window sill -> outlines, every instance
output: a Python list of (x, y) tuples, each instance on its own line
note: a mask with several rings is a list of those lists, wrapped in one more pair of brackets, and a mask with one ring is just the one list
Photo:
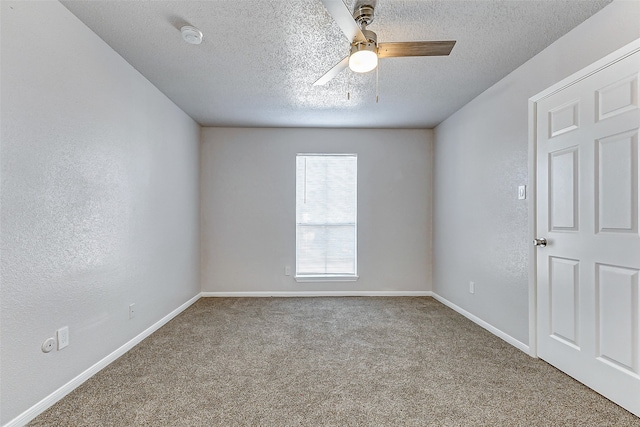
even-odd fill
[(322, 275), (304, 275), (300, 276), (295, 276), (296, 282), (354, 282), (358, 280), (359, 276), (355, 275), (332, 275), (328, 276)]

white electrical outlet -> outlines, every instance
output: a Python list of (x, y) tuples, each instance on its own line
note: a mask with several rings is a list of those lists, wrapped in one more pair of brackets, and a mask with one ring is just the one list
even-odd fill
[(469, 293), (474, 294), (475, 292), (475, 283), (472, 281), (470, 281), (469, 284)]
[(42, 350), (44, 353), (48, 353), (52, 351), (55, 348), (56, 342), (54, 338), (49, 338), (45, 340), (42, 345)]
[(66, 326), (57, 330), (57, 341), (58, 345), (57, 349), (60, 350), (64, 348), (69, 345), (69, 328)]
[(285, 276), (290, 276), (291, 274), (291, 267), (287, 266), (285, 266), (284, 271)]
[(135, 303), (133, 303), (129, 305), (129, 319), (133, 319), (135, 316), (136, 309), (135, 307)]

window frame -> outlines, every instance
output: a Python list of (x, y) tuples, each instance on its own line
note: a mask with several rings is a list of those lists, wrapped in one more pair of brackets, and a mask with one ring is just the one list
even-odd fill
[[(296, 153), (296, 172), (295, 176), (296, 190), (295, 198), (296, 202), (295, 207), (295, 237), (296, 241), (295, 252), (295, 270), (294, 279), (298, 282), (302, 283), (309, 282), (353, 282), (357, 281), (359, 277), (358, 272), (358, 183), (358, 166), (357, 161), (358, 157), (357, 153)], [(300, 274), (298, 271), (298, 221), (297, 217), (298, 213), (298, 208), (297, 203), (298, 199), (297, 188), (298, 177), (297, 172), (297, 160), (299, 156), (312, 157), (310, 156), (327, 157), (355, 157), (356, 161), (355, 181), (354, 232), (354, 274)], [(327, 226), (332, 224), (323, 224)]]

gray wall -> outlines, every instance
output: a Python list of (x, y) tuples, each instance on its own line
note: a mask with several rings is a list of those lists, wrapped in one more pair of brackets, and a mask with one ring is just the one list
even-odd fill
[[(1, 230), (1, 419), (4, 425), (199, 293), (199, 216), (198, 157), (200, 130), (196, 124), (58, 2), (1, 2)], [(70, 327), (70, 347), (46, 354), (41, 351), (41, 343), (63, 325)], [(135, 302), (138, 315), (128, 321), (128, 305)]]
[[(272, 129), (203, 128), (202, 163), (202, 292), (347, 292), (370, 291), (422, 292), (431, 290), (431, 206), (432, 130)], [(358, 153), (358, 281), (334, 283), (296, 283), (292, 276), (284, 276), (284, 267), (290, 265), (295, 272), (295, 155), (299, 152)]]
[[(517, 199), (517, 186), (528, 182), (528, 98), (640, 36), (640, 2), (617, 0), (557, 41), (440, 124), (435, 130), (434, 223), (434, 291), (438, 294), (523, 343), (528, 344), (528, 254), (531, 237), (528, 232), (527, 201)], [(469, 281), (476, 281), (475, 295), (468, 292)]]

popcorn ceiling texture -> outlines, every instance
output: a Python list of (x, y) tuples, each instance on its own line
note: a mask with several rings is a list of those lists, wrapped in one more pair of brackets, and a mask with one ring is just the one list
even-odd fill
[[(196, 121), (205, 126), (405, 127), (432, 128), (480, 93), (607, 4), (611, 0), (515, 1), (437, 1), (378, 0), (375, 19), (370, 29), (376, 32), (380, 42), (454, 39), (458, 41), (450, 57), (394, 58), (381, 60), (379, 70), (380, 103), (375, 102), (375, 72), (359, 75), (345, 71), (326, 86), (314, 87), (313, 82), (349, 53), (349, 43), (326, 11), (320, 0), (295, 0), (248, 1), (244, 0), (132, 2), (112, 1), (74, 1), (62, 0), (63, 4)], [(187, 45), (181, 38), (179, 28), (187, 23), (203, 30), (204, 40), (200, 46)], [(346, 6), (352, 11), (355, 1), (349, 0)], [(352, 99), (346, 99), (349, 86)]]

